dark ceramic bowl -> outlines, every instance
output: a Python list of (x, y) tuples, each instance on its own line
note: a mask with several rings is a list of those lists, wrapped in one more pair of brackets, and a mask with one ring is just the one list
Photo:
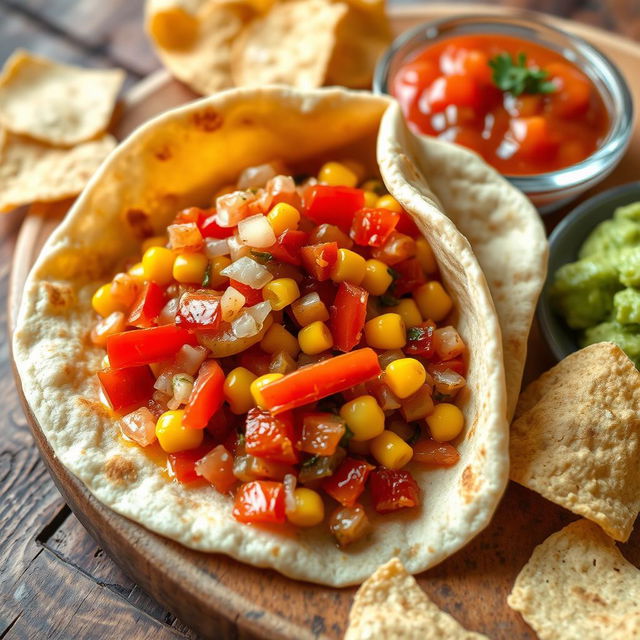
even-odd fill
[(549, 291), (557, 270), (565, 264), (577, 260), (580, 248), (595, 226), (607, 219), (611, 218), (616, 208), (640, 200), (640, 181), (631, 183), (610, 189), (593, 197), (579, 205), (555, 228), (550, 237), (550, 255), (547, 279), (538, 304), (537, 315), (541, 329), (555, 357), (560, 360), (580, 348), (576, 333), (567, 326), (563, 318), (556, 314), (551, 305)]

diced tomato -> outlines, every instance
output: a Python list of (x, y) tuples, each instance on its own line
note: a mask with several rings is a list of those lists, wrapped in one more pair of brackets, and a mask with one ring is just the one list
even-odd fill
[(178, 212), (174, 218), (172, 224), (179, 224), (198, 223), (206, 213), (203, 209), (196, 207), (188, 207)]
[(364, 207), (365, 202), (364, 191), (360, 189), (342, 186), (314, 185), (307, 188), (304, 197), (305, 215), (317, 224), (326, 223), (333, 224), (348, 232), (355, 212)]
[(298, 462), (298, 454), (294, 447), (295, 437), (292, 414), (288, 412), (275, 416), (268, 412), (253, 407), (247, 414), (245, 436), (245, 450), (247, 454), (268, 459), (277, 462), (292, 464)]
[(216, 212), (212, 214), (200, 219), (198, 225), (200, 229), (202, 236), (206, 238), (210, 238), (223, 239), (232, 236), (234, 232), (234, 227), (223, 227), (218, 224)]
[(255, 289), (250, 286), (232, 279), (231, 278), (229, 284), (242, 294), (245, 298), (245, 307), (251, 307), (263, 301), (262, 289)]
[(335, 284), (331, 280), (327, 280), (320, 282), (308, 275), (299, 286), (302, 297), (310, 292), (317, 292), (321, 300), (328, 309), (333, 304), (337, 292)]
[(354, 215), (350, 232), (350, 236), (357, 245), (366, 246), (378, 247), (383, 245), (398, 223), (400, 217), (399, 213), (388, 209), (380, 208), (364, 208), (357, 211)]
[(451, 466), (459, 460), (460, 456), (456, 448), (449, 443), (441, 443), (429, 438), (421, 438), (414, 446), (413, 460), (425, 464), (436, 466)]
[(240, 426), (239, 421), (240, 417), (232, 413), (227, 405), (223, 404), (209, 421), (206, 427), (207, 432), (212, 438), (214, 442), (219, 443), (226, 442), (228, 437), (231, 432), (235, 433), (236, 428)]
[(332, 268), (337, 260), (338, 245), (334, 242), (304, 246), (300, 250), (302, 263), (307, 272), (314, 278), (319, 281), (324, 281), (329, 279)]
[(344, 352), (350, 351), (359, 343), (366, 319), (367, 309), (368, 293), (364, 288), (343, 281), (339, 286), (334, 303), (331, 307), (330, 312), (331, 316), (330, 327), (334, 343), (334, 348)]
[(284, 491), (284, 485), (280, 482), (257, 480), (241, 485), (236, 494), (233, 515), (236, 520), (246, 523), (282, 523), (286, 522)]
[(153, 281), (148, 281), (144, 286), (129, 315), (128, 323), (139, 328), (147, 328), (155, 325), (159, 314), (166, 302), (166, 296), (163, 290)]
[(516, 118), (511, 119), (511, 135), (518, 144), (517, 157), (534, 160), (537, 162), (552, 159), (557, 150), (559, 145), (557, 137), (551, 129), (549, 121), (543, 116), (539, 115), (530, 117)]
[(272, 413), (276, 414), (317, 401), (366, 381), (380, 374), (381, 370), (376, 352), (366, 347), (306, 366), (266, 385), (262, 389), (264, 404)]
[(217, 331), (220, 325), (221, 317), (221, 312), (220, 297), (211, 293), (194, 291), (188, 291), (181, 296), (176, 317), (176, 324), (188, 329), (197, 329), (209, 331)]
[(375, 467), (366, 461), (353, 458), (347, 457), (331, 476), (322, 482), (322, 489), (337, 501), (344, 506), (353, 506), (356, 502), (364, 490), (367, 479), (370, 473)]
[(249, 370), (257, 376), (265, 375), (270, 372), (271, 354), (266, 353), (257, 345), (242, 352), (239, 356), (239, 365)]
[(195, 463), (206, 455), (210, 451), (212, 447), (211, 443), (206, 443), (195, 449), (168, 454), (167, 463), (169, 473), (178, 481), (185, 484), (199, 480), (200, 476), (196, 472), (195, 467)]
[(394, 295), (401, 296), (411, 292), (426, 281), (425, 275), (419, 261), (415, 258), (411, 258), (397, 264), (393, 267), (399, 274), (394, 286)]
[(237, 430), (231, 430), (223, 442), (223, 444), (227, 450), (231, 452), (234, 456), (238, 454), (239, 446), (241, 439)]
[(188, 402), (185, 407), (185, 413), (183, 419), (184, 426), (194, 429), (204, 429), (212, 417), (221, 407), (224, 400), (223, 388), (225, 379), (225, 374), (217, 361), (211, 359), (204, 362), (201, 366)]
[(466, 371), (466, 366), (462, 357), (454, 358), (453, 359), (441, 362), (437, 362), (429, 365), (428, 368), (429, 372), (434, 371), (444, 371), (449, 369), (462, 376), (464, 376)]
[(345, 547), (354, 542), (362, 538), (370, 528), (370, 524), (363, 506), (359, 504), (355, 504), (350, 507), (339, 506), (332, 514), (329, 519), (329, 529), (334, 536), (341, 547)]
[(153, 394), (155, 379), (148, 366), (135, 366), (126, 368), (101, 370), (97, 374), (106, 396), (114, 410), (119, 412), (128, 409), (135, 409), (147, 403)]
[(198, 476), (203, 477), (211, 483), (219, 493), (225, 494), (229, 492), (237, 480), (233, 473), (233, 455), (222, 445), (218, 445), (210, 451), (203, 457), (196, 461), (195, 470)]
[(404, 210), (400, 212), (400, 217), (396, 227), (397, 231), (412, 237), (418, 236), (421, 232), (411, 216)]
[(370, 487), (371, 495), (375, 510), (379, 513), (387, 513), (398, 509), (416, 507), (420, 502), (420, 490), (415, 480), (409, 471), (378, 468), (371, 474)]
[(246, 481), (256, 480), (260, 479), (283, 480), (287, 474), (296, 475), (296, 469), (291, 465), (267, 459), (245, 454), (243, 458), (242, 470), (240, 472), (240, 479)]
[(264, 251), (271, 253), (276, 260), (296, 266), (300, 265), (302, 260), (300, 255), (301, 247), (308, 242), (309, 234), (304, 231), (287, 229), (277, 239), (276, 243)]
[(304, 416), (303, 423), (302, 432), (299, 445), (299, 449), (304, 452), (316, 455), (329, 456), (334, 454), (342, 437), (344, 436), (346, 430), (344, 421), (340, 416), (330, 413), (311, 413)]
[(449, 75), (438, 78), (431, 84), (428, 94), (428, 99), (432, 113), (436, 113), (444, 111), (450, 105), (454, 105), (458, 107), (469, 107), (475, 109), (481, 109), (483, 105), (482, 91), (479, 85), (473, 78), (463, 75)]
[(550, 113), (565, 118), (574, 118), (582, 116), (589, 107), (592, 91), (589, 79), (578, 69), (572, 65), (561, 62), (552, 62), (545, 68), (549, 75), (549, 80), (556, 84), (557, 90), (550, 94)]
[(193, 346), (198, 344), (196, 337), (185, 329), (174, 324), (169, 324), (161, 326), (128, 331), (110, 336), (106, 343), (106, 351), (112, 368), (119, 369), (138, 366), (172, 359), (180, 348), (186, 344)]
[(433, 357), (435, 353), (433, 342), (433, 333), (435, 329), (435, 323), (428, 321), (419, 326), (409, 329), (407, 333), (407, 343), (404, 350), (407, 355), (415, 356), (417, 355), (429, 359)]
[(371, 253), (372, 257), (381, 261), (388, 265), (393, 266), (416, 255), (416, 244), (414, 239), (404, 234), (394, 230), (388, 237), (383, 246), (374, 248)]

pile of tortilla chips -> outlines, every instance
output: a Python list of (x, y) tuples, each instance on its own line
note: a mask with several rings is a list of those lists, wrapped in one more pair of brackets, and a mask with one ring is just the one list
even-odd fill
[(159, 56), (171, 73), (198, 93), (206, 95), (231, 87), (270, 84), (284, 84), (302, 88), (314, 88), (326, 85), (339, 85), (355, 88), (366, 88), (370, 85), (376, 61), (391, 40), (391, 34), (384, 10), (384, 0), (147, 0), (146, 11), (147, 30)]
[(125, 74), (119, 70), (88, 70), (60, 64), (18, 49), (7, 62), (0, 77), (0, 213), (30, 203), (58, 202), (78, 194), (105, 157), (115, 147), (116, 141), (107, 131)]

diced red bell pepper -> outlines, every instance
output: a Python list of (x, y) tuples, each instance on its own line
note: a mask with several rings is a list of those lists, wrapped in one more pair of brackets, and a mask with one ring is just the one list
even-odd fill
[(399, 275), (395, 282), (393, 291), (396, 296), (401, 296), (412, 291), (422, 284), (426, 282), (425, 274), (419, 261), (415, 258), (414, 257), (394, 265), (393, 269), (397, 271)]
[(327, 223), (336, 225), (344, 231), (348, 232), (355, 212), (364, 207), (365, 202), (364, 191), (360, 189), (343, 186), (314, 185), (307, 188), (304, 195), (305, 215), (317, 224)]
[(227, 405), (223, 404), (220, 408), (209, 421), (206, 427), (207, 432), (215, 443), (225, 443), (231, 432), (235, 433), (236, 428), (240, 426), (239, 417), (232, 413)]
[(212, 443), (205, 443), (195, 449), (172, 453), (167, 456), (167, 465), (169, 473), (172, 476), (179, 482), (184, 484), (193, 482), (202, 479), (195, 471), (195, 463), (206, 455), (212, 448)]
[(334, 303), (331, 307), (330, 312), (331, 316), (330, 327), (334, 343), (334, 348), (344, 352), (350, 351), (359, 343), (366, 319), (367, 309), (368, 293), (365, 289), (347, 282), (342, 282), (339, 286)]
[(185, 328), (209, 331), (217, 331), (220, 325), (221, 319), (221, 312), (220, 297), (212, 294), (195, 291), (188, 291), (181, 296), (176, 317), (176, 324)]
[(238, 291), (245, 297), (245, 307), (251, 307), (263, 301), (262, 289), (255, 289), (252, 287), (232, 279), (231, 278), (229, 284)]
[(153, 281), (148, 281), (144, 286), (129, 315), (128, 324), (132, 325), (139, 328), (147, 328), (156, 325), (158, 316), (165, 304), (166, 300), (166, 296), (163, 290)]
[(350, 232), (350, 236), (356, 244), (363, 246), (379, 247), (383, 245), (391, 233), (396, 228), (401, 214), (391, 210), (382, 208), (364, 208), (357, 211), (354, 215)]
[(379, 375), (381, 370), (376, 352), (367, 347), (353, 351), (304, 367), (266, 385), (261, 390), (265, 407), (275, 414), (302, 406), (343, 391)]
[(209, 421), (222, 405), (224, 401), (223, 389), (225, 378), (225, 374), (216, 360), (206, 360), (201, 366), (188, 402), (185, 407), (185, 413), (183, 419), (184, 426), (194, 429), (204, 429)]
[(449, 369), (462, 376), (465, 376), (466, 368), (464, 361), (461, 357), (457, 357), (447, 361), (436, 362), (428, 365), (428, 370), (431, 374), (432, 371), (438, 371), (443, 372)]
[(414, 446), (413, 461), (435, 466), (451, 466), (459, 461), (460, 455), (456, 448), (449, 443), (444, 443), (438, 442), (430, 438), (421, 438)]
[(274, 416), (270, 413), (253, 407), (247, 414), (245, 434), (245, 449), (246, 453), (254, 456), (288, 464), (292, 464), (298, 462), (298, 454), (294, 446), (295, 439), (293, 415), (289, 412)]
[(342, 437), (344, 436), (346, 430), (344, 420), (338, 415), (330, 413), (311, 413), (303, 416), (303, 423), (302, 432), (299, 445), (300, 450), (315, 455), (330, 456), (334, 454)]
[(237, 479), (233, 473), (233, 455), (222, 445), (218, 445), (208, 452), (200, 464), (197, 465), (196, 472), (199, 477), (203, 477), (212, 484), (219, 493), (227, 494), (236, 483)]
[(244, 523), (286, 523), (285, 509), (284, 486), (281, 482), (258, 480), (242, 484), (237, 491), (233, 511), (234, 519)]
[(275, 260), (297, 266), (301, 264), (301, 247), (308, 243), (309, 234), (304, 231), (287, 229), (278, 237), (276, 243), (264, 251), (271, 253)]
[(306, 271), (314, 278), (319, 281), (324, 281), (330, 278), (331, 271), (337, 260), (338, 245), (334, 242), (326, 243), (313, 245), (303, 246), (300, 251), (302, 263)]
[(242, 352), (239, 356), (238, 361), (239, 365), (249, 370), (257, 376), (261, 376), (270, 373), (271, 354), (266, 353), (257, 345)]
[(414, 237), (419, 236), (421, 232), (420, 231), (413, 219), (406, 211), (402, 210), (400, 213), (400, 217), (396, 229), (402, 233)]
[(98, 377), (106, 396), (114, 411), (133, 410), (147, 404), (153, 395), (155, 379), (148, 366), (135, 366), (116, 370), (112, 368), (97, 372)]
[(433, 358), (435, 351), (433, 344), (433, 333), (435, 329), (435, 323), (428, 321), (417, 327), (410, 328), (407, 333), (407, 343), (404, 350), (407, 355), (416, 356), (421, 356), (427, 359)]
[(375, 247), (371, 252), (371, 257), (379, 260), (388, 265), (393, 266), (416, 255), (416, 244), (414, 239), (407, 235), (393, 230), (383, 245), (379, 247)]
[(371, 474), (370, 485), (371, 496), (375, 510), (379, 513), (387, 513), (398, 509), (416, 507), (420, 502), (420, 490), (415, 480), (409, 471), (378, 468)]
[(325, 492), (327, 493), (342, 505), (350, 507), (354, 505), (364, 490), (368, 475), (375, 467), (366, 461), (348, 457), (342, 463), (336, 470), (333, 475), (326, 479), (321, 485)]
[(180, 348), (186, 344), (193, 346), (198, 344), (196, 337), (185, 329), (174, 324), (167, 324), (162, 326), (133, 330), (115, 334), (107, 338), (106, 349), (111, 368), (118, 369), (138, 366), (172, 359)]
[(310, 276), (306, 276), (299, 286), (301, 295), (301, 297), (309, 293), (314, 292), (318, 293), (321, 300), (328, 309), (333, 304), (337, 291), (335, 284), (331, 280), (327, 280), (320, 282)]
[(204, 238), (210, 238), (223, 239), (232, 236), (234, 232), (234, 227), (223, 227), (218, 224), (217, 219), (217, 214), (209, 212), (211, 215), (207, 215), (199, 220), (198, 225), (201, 233)]

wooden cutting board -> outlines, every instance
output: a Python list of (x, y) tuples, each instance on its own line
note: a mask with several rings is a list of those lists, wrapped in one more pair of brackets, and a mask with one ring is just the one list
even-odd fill
[[(258, 637), (292, 640), (339, 639), (344, 633), (355, 588), (336, 589), (290, 580), (271, 570), (257, 569), (221, 555), (197, 553), (152, 533), (98, 503), (75, 477), (68, 473), (55, 456), (23, 396), (20, 381), (16, 373), (17, 386), (34, 438), (55, 482), (74, 513), (105, 550), (133, 580), (204, 637), (220, 639)], [(506, 597), (517, 574), (536, 545), (577, 517), (512, 482), (490, 526), (461, 551), (417, 578), (431, 598), (468, 628), (500, 640), (535, 639), (535, 633), (506, 605)], [(193, 99), (196, 95), (162, 71), (147, 78), (128, 94), (115, 134), (121, 139), (137, 126), (159, 112)], [(603, 50), (620, 68), (630, 84), (636, 104), (640, 104), (640, 46), (615, 35), (585, 25), (549, 18), (550, 23), (583, 37)], [(16, 247), (12, 274), (9, 319), (13, 323), (25, 278), (46, 239), (60, 218), (26, 215)], [(482, 13), (507, 14), (508, 10), (487, 5), (430, 5), (392, 7), (391, 12), (394, 30), (398, 33), (422, 21), (459, 14)], [(635, 127), (631, 147), (617, 170), (597, 190), (637, 179), (637, 168), (640, 164), (640, 131)], [(554, 362), (535, 325), (531, 337), (525, 379), (531, 380)], [(626, 558), (640, 566), (640, 534), (634, 534), (629, 542), (621, 547)], [(548, 231), (566, 211), (545, 219)]]

